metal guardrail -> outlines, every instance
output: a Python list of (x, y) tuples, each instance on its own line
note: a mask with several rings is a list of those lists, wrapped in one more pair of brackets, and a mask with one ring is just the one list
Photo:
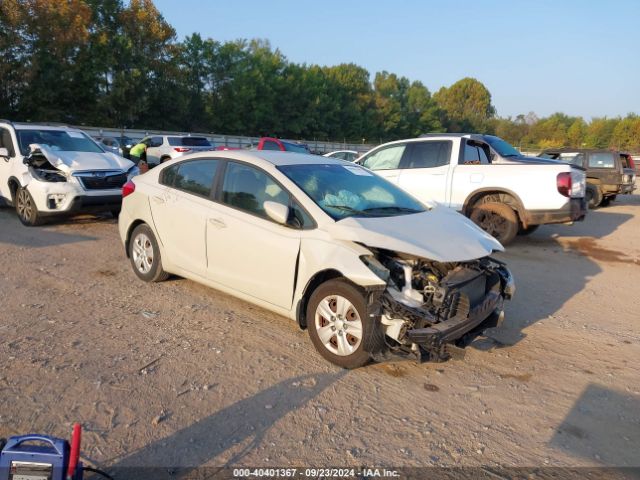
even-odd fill
[[(183, 136), (188, 135), (204, 137), (216, 146), (224, 146), (238, 148), (242, 148), (249, 147), (258, 143), (261, 137), (238, 136), (208, 133), (201, 133), (182, 131), (147, 130), (141, 129), (123, 129), (104, 127), (82, 126), (68, 126), (82, 130), (93, 136), (107, 136), (118, 137), (125, 136), (133, 138), (141, 138), (151, 135), (172, 135)], [(367, 144), (361, 144), (342, 142), (328, 142), (313, 140), (301, 140), (280, 138), (281, 140), (304, 143), (309, 147), (312, 152), (325, 153), (337, 150), (354, 150), (360, 153), (363, 153), (371, 149), (375, 145)]]

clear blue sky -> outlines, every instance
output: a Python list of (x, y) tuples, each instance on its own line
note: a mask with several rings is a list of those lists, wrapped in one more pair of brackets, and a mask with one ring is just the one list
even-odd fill
[(372, 77), (378, 71), (386, 70), (422, 82), (433, 92), (466, 76), (476, 77), (489, 88), (499, 115), (506, 116), (533, 111), (541, 117), (557, 111), (585, 117), (625, 115), (630, 112), (640, 113), (640, 0), (460, 0), (456, 1), (408, 0), (324, 0), (320, 1), (300, 0), (155, 0), (156, 5), (181, 38), (194, 32), (221, 41), (249, 38), (267, 39), (291, 61), (310, 64), (330, 65), (353, 62), (368, 69)]

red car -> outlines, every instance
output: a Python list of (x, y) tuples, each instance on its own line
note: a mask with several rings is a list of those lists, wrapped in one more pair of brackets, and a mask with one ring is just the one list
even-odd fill
[(285, 141), (276, 138), (268, 137), (261, 137), (256, 150), (271, 150), (288, 151), (302, 153), (310, 153), (308, 146), (304, 144)]

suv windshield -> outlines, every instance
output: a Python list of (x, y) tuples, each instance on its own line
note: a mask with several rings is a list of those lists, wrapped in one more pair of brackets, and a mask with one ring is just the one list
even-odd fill
[(484, 138), (490, 145), (500, 156), (505, 157), (517, 157), (521, 156), (520, 152), (507, 142), (496, 136), (491, 136), (487, 135)]
[(351, 216), (384, 217), (402, 215), (421, 212), (425, 211), (425, 207), (406, 193), (386, 180), (357, 165), (315, 164), (281, 166), (277, 168), (300, 188), (323, 210), (336, 221)]
[(34, 144), (38, 144), (46, 146), (55, 151), (85, 152), (104, 153), (104, 150), (84, 133), (77, 131), (51, 130), (38, 130), (27, 129), (16, 131), (20, 149), (22, 155), (29, 155), (29, 145)]
[(206, 138), (202, 137), (168, 137), (169, 145), (174, 146), (182, 146), (209, 147), (213, 146)]

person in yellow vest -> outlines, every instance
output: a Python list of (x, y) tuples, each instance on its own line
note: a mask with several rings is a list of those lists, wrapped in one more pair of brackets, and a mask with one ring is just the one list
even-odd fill
[(137, 164), (142, 160), (146, 161), (146, 153), (147, 145), (141, 142), (132, 147), (129, 152), (132, 161)]

